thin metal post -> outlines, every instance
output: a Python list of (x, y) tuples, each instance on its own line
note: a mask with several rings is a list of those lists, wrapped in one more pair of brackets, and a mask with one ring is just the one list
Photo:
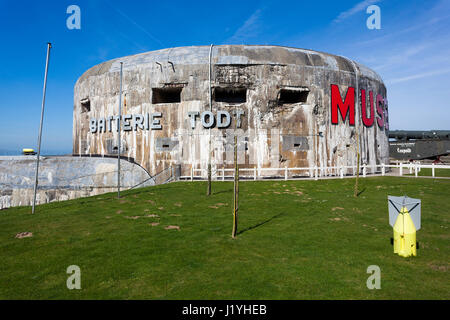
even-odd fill
[[(354, 197), (358, 197), (358, 187), (360, 171), (360, 165), (361, 157), (360, 153), (359, 134), (358, 125), (356, 122), (355, 127), (356, 148), (357, 158), (357, 162), (356, 177), (354, 191)], [(359, 77), (358, 70), (354, 64), (353, 64), (355, 68), (356, 84), (356, 102), (357, 110), (360, 110), (359, 109), (360, 103), (359, 94), (360, 96), (359, 87)], [(363, 171), (363, 177), (367, 176), (366, 175), (366, 168), (364, 164)]]
[(235, 238), (237, 233), (238, 223), (238, 208), (239, 180), (239, 169), (237, 159), (237, 137), (235, 134), (234, 139), (234, 200), (233, 217), (233, 221), (232, 238)]
[(38, 150), (36, 162), (35, 180), (34, 189), (33, 201), (32, 208), (32, 213), (33, 215), (35, 211), (36, 197), (38, 182), (39, 163), (41, 144), (43, 121), (45, 103), (46, 87), (48, 70), (49, 60), (50, 55), (51, 43), (49, 43), (51, 42), (47, 43), (47, 50), (46, 63), (44, 80), (43, 93), (42, 103), (41, 110), (41, 114), (39, 131), (38, 140)]
[[(212, 171), (211, 164), (211, 128), (209, 128), (209, 140), (208, 161), (208, 177), (207, 196), (211, 195), (211, 169)], [(210, 45), (209, 58), (209, 102), (210, 112), (212, 112), (212, 97), (211, 78), (211, 72), (212, 74), (211, 65), (211, 60), (213, 44)]]
[(117, 184), (118, 192), (118, 198), (120, 198), (120, 166), (121, 146), (121, 118), (122, 112), (121, 107), (122, 101), (121, 96), (122, 98), (122, 84), (123, 66), (123, 62), (120, 62), (120, 79), (119, 100), (119, 104), (118, 125), (118, 178), (117, 176), (118, 182), (118, 186)]

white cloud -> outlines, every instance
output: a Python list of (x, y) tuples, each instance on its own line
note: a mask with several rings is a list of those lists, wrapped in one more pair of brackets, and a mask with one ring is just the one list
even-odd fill
[(404, 77), (394, 79), (386, 81), (387, 83), (392, 84), (404, 82), (408, 81), (422, 78), (450, 73), (450, 69), (440, 69), (438, 70), (430, 71)]
[(244, 23), (243, 25), (239, 27), (235, 33), (229, 39), (225, 41), (227, 43), (240, 44), (247, 39), (253, 37), (257, 36), (259, 32), (259, 20), (263, 9), (257, 9)]
[(339, 16), (332, 21), (336, 23), (337, 23), (342, 21), (347, 18), (359, 12), (364, 10), (370, 5), (380, 2), (382, 0), (365, 0), (358, 3), (353, 7), (352, 8), (342, 12), (338, 15)]
[(116, 6), (113, 5), (107, 0), (104, 1), (113, 9), (137, 28), (147, 35), (150, 38), (154, 41), (158, 43), (162, 46), (165, 47), (164, 43), (159, 39), (151, 33), (146, 29), (140, 25), (127, 15), (116, 7)]

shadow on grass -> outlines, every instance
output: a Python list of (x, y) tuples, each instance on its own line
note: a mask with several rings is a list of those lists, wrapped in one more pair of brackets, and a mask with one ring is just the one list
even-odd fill
[(282, 213), (280, 213), (270, 218), (255, 225), (249, 227), (238, 232), (237, 231), (237, 235), (239, 235), (243, 233), (251, 230), (261, 226), (271, 221), (276, 218), (277, 218), (284, 214)]
[(211, 194), (215, 195), (223, 193), (228, 193), (233, 191), (233, 189), (225, 189), (227, 190), (216, 191), (218, 192), (214, 192)]
[(360, 196), (361, 194), (365, 192), (366, 188), (364, 188), (356, 194), (358, 195), (356, 196)]

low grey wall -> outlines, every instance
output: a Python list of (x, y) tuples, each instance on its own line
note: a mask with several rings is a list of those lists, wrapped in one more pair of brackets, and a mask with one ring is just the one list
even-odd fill
[[(39, 174), (39, 185), (37, 195), (37, 204), (71, 199), (99, 194), (117, 190), (117, 159), (111, 158), (91, 157), (58, 156), (40, 157)], [(0, 210), (11, 206), (32, 205), (33, 191), (35, 175), (36, 156), (0, 156)], [(142, 183), (140, 186), (154, 185), (154, 181), (146, 171), (140, 165), (121, 159), (121, 187), (126, 189)]]

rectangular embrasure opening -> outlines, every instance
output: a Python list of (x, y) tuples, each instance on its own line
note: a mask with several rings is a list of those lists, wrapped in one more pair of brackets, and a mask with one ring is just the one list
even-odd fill
[(247, 89), (246, 88), (224, 87), (217, 87), (215, 88), (214, 89), (214, 101), (218, 102), (233, 103), (245, 103), (246, 101), (247, 93)]
[(153, 88), (152, 91), (152, 103), (154, 104), (171, 103), (180, 103), (181, 101), (181, 95), (182, 87), (169, 87), (165, 88)]
[(81, 105), (81, 112), (90, 112), (90, 102), (89, 98), (85, 98), (87, 99), (83, 99), (80, 101)]
[(279, 94), (279, 98), (278, 101), (280, 105), (285, 104), (302, 103), (306, 103), (309, 92), (308, 90), (302, 89), (298, 88), (300, 89), (281, 89)]

